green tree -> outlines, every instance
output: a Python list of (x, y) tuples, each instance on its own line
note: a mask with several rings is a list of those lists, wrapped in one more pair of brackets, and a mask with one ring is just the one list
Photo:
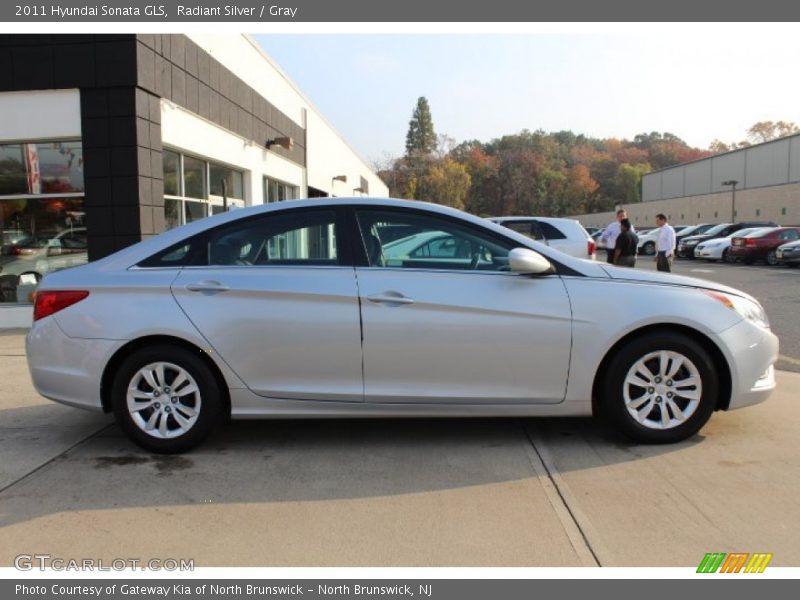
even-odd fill
[(438, 140), (434, 130), (432, 116), (428, 102), (425, 97), (420, 97), (412, 114), (406, 138), (406, 156), (411, 157), (423, 156), (424, 157), (430, 156), (436, 149)]
[(641, 180), (643, 175), (651, 171), (650, 164), (632, 164), (624, 163), (619, 165), (617, 172), (617, 188), (620, 194), (620, 199), (622, 203), (627, 204), (636, 203), (641, 201)]

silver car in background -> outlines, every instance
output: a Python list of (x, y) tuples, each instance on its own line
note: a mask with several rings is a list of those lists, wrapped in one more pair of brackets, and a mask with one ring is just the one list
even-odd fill
[(122, 429), (139, 445), (154, 452), (182, 452), (197, 444), (227, 418), (575, 416), (599, 414), (634, 440), (652, 443), (673, 442), (695, 434), (715, 410), (735, 409), (765, 400), (775, 386), (773, 367), (779, 346), (760, 304), (745, 293), (707, 281), (616, 267), (574, 258), (500, 225), (443, 206), (389, 199), (339, 198), (282, 202), (224, 213), (177, 228), (87, 265), (47, 274), (37, 291), (32, 328), (27, 339), (28, 362), (35, 387), (44, 396), (72, 406), (114, 413)]

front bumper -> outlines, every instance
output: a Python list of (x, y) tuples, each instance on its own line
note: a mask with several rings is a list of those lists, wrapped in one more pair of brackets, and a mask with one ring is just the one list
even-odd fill
[(719, 344), (725, 355), (731, 371), (731, 395), (728, 409), (732, 410), (759, 403), (767, 399), (775, 388), (774, 363), (778, 360), (779, 348), (778, 338), (772, 332), (754, 324), (747, 320), (743, 320), (717, 335)]
[(678, 246), (676, 253), (678, 257), (685, 258), (695, 258), (695, 251), (696, 247), (695, 245), (691, 246), (684, 246), (680, 245), (682, 246)]
[(711, 259), (721, 259), (721, 252), (719, 248), (713, 247), (715, 248), (695, 248), (694, 253), (695, 258)]
[(776, 258), (781, 262), (789, 264), (793, 264), (800, 263), (800, 250), (787, 252), (788, 251), (776, 250)]

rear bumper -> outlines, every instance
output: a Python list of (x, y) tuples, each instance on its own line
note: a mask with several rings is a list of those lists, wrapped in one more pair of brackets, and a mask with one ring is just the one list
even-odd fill
[(728, 409), (732, 410), (759, 403), (767, 399), (775, 388), (774, 363), (778, 360), (779, 348), (778, 338), (770, 331), (745, 320), (718, 334), (720, 345), (726, 355), (731, 372), (731, 395)]
[(765, 258), (766, 252), (760, 249), (737, 246), (731, 246), (730, 251), (730, 255), (740, 259), (749, 259), (753, 260)]
[(103, 368), (109, 358), (123, 342), (110, 340), (71, 338), (65, 335), (53, 317), (48, 317), (34, 323), (26, 339), (26, 351), (29, 369), (35, 389), (44, 397), (68, 405), (91, 410), (102, 411), (101, 390), (101, 380)]

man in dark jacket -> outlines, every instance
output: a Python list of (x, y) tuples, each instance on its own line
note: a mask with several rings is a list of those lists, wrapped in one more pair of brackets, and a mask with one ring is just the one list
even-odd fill
[(625, 218), (620, 221), (621, 232), (617, 238), (614, 251), (614, 264), (618, 266), (635, 267), (635, 263), (638, 243), (638, 238), (631, 230), (631, 224), (629, 219)]

